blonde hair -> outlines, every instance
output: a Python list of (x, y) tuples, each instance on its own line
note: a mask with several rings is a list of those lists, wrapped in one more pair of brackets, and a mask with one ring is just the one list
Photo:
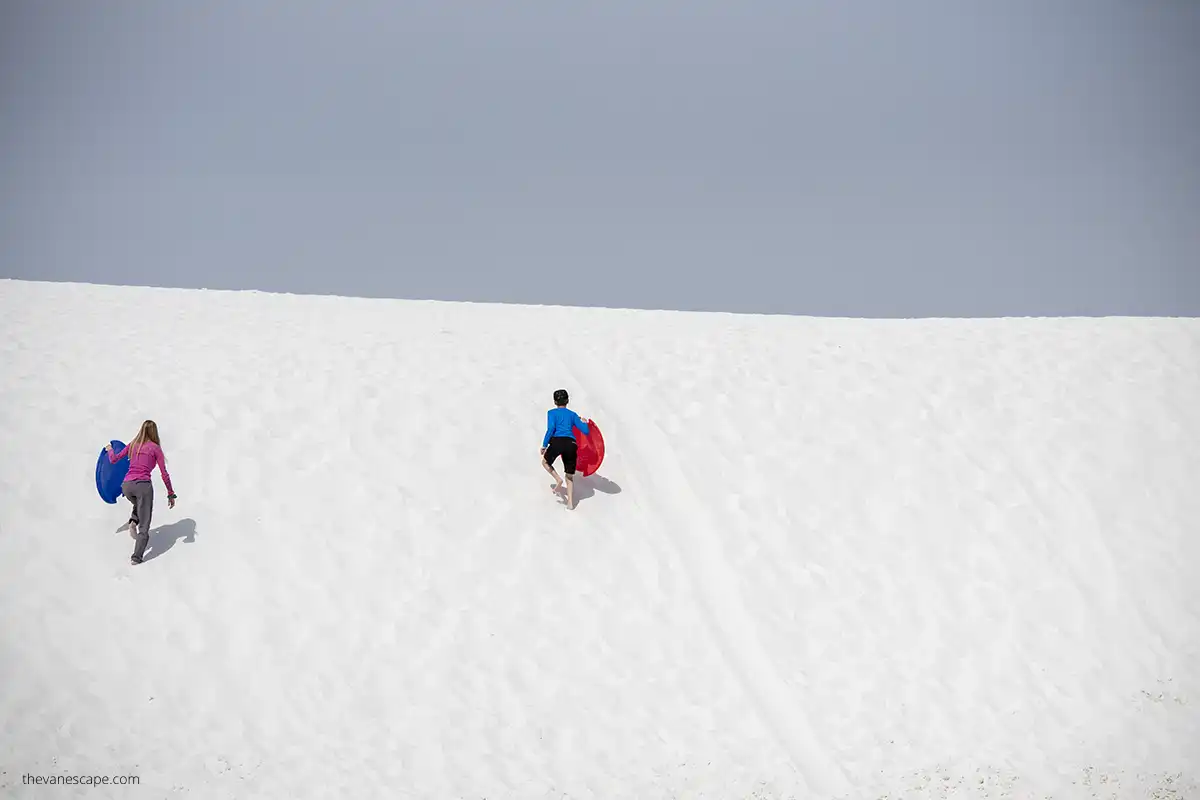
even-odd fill
[(142, 424), (136, 436), (131, 441), (128, 446), (130, 457), (136, 456), (141, 447), (146, 441), (150, 441), (161, 447), (161, 443), (156, 423), (152, 420), (145, 420)]

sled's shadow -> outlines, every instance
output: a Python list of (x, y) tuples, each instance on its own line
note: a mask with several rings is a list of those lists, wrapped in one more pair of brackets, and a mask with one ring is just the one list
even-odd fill
[(187, 543), (194, 543), (197, 530), (196, 522), (189, 518), (150, 530), (150, 539), (144, 557), (144, 561), (152, 560), (163, 555), (174, 547), (175, 543), (181, 540)]
[[(596, 492), (612, 495), (618, 494), (622, 491), (620, 486), (614, 482), (597, 474), (585, 477), (581, 476), (576, 477), (573, 492), (573, 497), (576, 507), (582, 502), (595, 496)], [(559, 502), (565, 504), (566, 497), (565, 491), (560, 494)]]

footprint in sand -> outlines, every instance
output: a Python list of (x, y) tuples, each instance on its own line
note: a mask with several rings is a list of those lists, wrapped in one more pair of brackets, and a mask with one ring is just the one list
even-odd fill
[(209, 757), (205, 759), (205, 767), (212, 775), (220, 775), (224, 774), (230, 770), (229, 764), (223, 757)]

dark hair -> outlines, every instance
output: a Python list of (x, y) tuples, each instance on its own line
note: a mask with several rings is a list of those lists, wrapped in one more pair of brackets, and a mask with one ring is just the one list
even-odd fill
[(567, 391), (564, 389), (559, 389), (554, 392), (553, 397), (554, 401), (557, 406), (564, 406), (568, 404), (569, 398)]

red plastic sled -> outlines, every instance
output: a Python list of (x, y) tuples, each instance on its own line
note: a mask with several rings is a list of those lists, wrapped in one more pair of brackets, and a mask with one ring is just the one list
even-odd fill
[(576, 466), (577, 474), (589, 476), (596, 472), (602, 463), (604, 456), (604, 442), (602, 434), (598, 426), (594, 421), (589, 419), (587, 423), (589, 427), (589, 434), (584, 435), (578, 427), (574, 427), (573, 432), (577, 441), (577, 453)]

